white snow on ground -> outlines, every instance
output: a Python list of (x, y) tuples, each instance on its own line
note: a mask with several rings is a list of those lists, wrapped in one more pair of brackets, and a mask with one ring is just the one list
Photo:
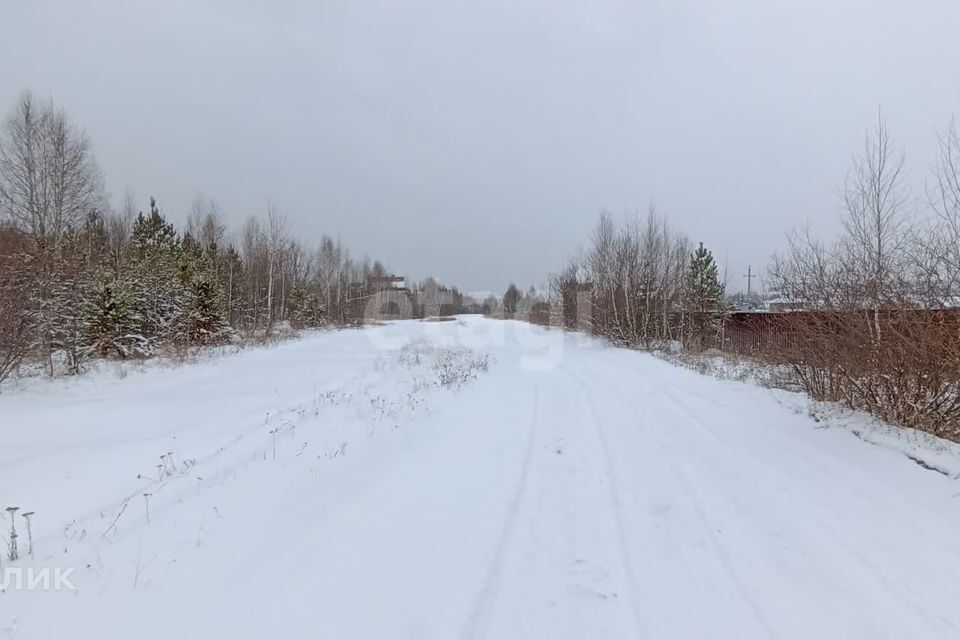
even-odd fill
[[(107, 372), (46, 384), (32, 384), (0, 395), (0, 504), (33, 511), (34, 558), (28, 557), (23, 518), (19, 519), (21, 561), (3, 563), (4, 570), (44, 567), (72, 568), (73, 590), (30, 590), (10, 584), (0, 596), (0, 637), (25, 638), (518, 638), (960, 638), (960, 482), (915, 463), (894, 446), (873, 446), (845, 429), (826, 428), (783, 392), (703, 376), (640, 353), (606, 347), (588, 338), (513, 322), (470, 318), (444, 323), (403, 322), (365, 330), (328, 333), (179, 368), (152, 368), (120, 378)], [(958, 460), (958, 447), (939, 442), (936, 454)]]

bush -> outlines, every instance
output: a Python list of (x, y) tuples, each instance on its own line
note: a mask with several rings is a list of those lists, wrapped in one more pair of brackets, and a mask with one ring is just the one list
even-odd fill
[(0, 281), (0, 382), (7, 378), (19, 365), (31, 347), (33, 336), (31, 317), (29, 311), (28, 298), (23, 287), (11, 279)]
[(790, 365), (798, 385), (816, 400), (843, 402), (852, 408), (865, 410), (885, 421), (918, 429), (943, 438), (960, 441), (960, 313), (948, 311), (899, 310), (880, 311), (863, 311), (791, 314), (792, 320), (787, 330), (791, 338), (771, 354), (774, 359)]

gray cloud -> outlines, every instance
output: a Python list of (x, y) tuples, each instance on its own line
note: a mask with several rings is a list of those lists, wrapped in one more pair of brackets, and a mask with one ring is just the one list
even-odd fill
[(784, 230), (808, 220), (827, 235), (836, 230), (837, 188), (879, 105), (909, 157), (913, 190), (918, 197), (936, 145), (936, 134), (960, 108), (960, 4), (952, 0), (748, 1), (724, 4), (705, 0), (571, 2), (567, 0), (456, 2), (451, 0), (254, 2), (221, 0), (152, 2), (32, 0), (4, 3), (0, 25), (0, 105), (6, 108), (24, 88), (55, 98), (90, 133), (114, 195), (129, 187), (144, 200), (154, 194), (168, 213), (181, 218), (197, 190), (217, 198), (234, 222), (265, 209), (268, 197), (286, 212), (303, 239), (329, 232), (416, 278), (431, 274), (465, 287), (502, 290), (512, 278), (525, 285), (541, 278), (586, 239), (602, 206), (621, 213), (645, 210), (651, 198), (674, 224), (710, 246), (735, 277), (782, 246)]

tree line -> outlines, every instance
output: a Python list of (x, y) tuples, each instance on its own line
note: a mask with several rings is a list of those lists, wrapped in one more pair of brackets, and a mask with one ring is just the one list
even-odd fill
[(559, 272), (550, 276), (544, 299), (549, 308), (550, 324), (589, 331), (620, 345), (659, 348), (677, 342), (692, 350), (702, 350), (717, 344), (726, 307), (724, 282), (712, 253), (701, 243), (695, 248), (686, 235), (673, 229), (667, 220), (652, 207), (645, 218), (633, 217), (618, 223), (608, 211), (601, 214), (587, 247), (571, 258)]
[(295, 240), (283, 215), (272, 206), (260, 217), (250, 217), (236, 235), (230, 233), (218, 202), (199, 194), (194, 200), (185, 227), (178, 229), (153, 198), (142, 212), (129, 194), (119, 209), (111, 206), (90, 140), (53, 104), (24, 93), (4, 122), (0, 144), (0, 381), (28, 357), (44, 362), (50, 373), (79, 373), (91, 357), (143, 357), (163, 350), (222, 344), (243, 337), (268, 337), (280, 326), (308, 327), (359, 322), (365, 309), (354, 299), (364, 293), (356, 284), (387, 271), (379, 261), (355, 259), (339, 240), (324, 235), (314, 248)]

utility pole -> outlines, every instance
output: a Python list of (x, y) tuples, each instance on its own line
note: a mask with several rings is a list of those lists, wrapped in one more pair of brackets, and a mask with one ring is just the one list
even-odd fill
[(747, 290), (748, 299), (751, 295), (752, 291), (752, 279), (758, 277), (752, 273), (752, 267), (748, 264), (748, 273), (742, 276), (748, 280), (748, 292)]

